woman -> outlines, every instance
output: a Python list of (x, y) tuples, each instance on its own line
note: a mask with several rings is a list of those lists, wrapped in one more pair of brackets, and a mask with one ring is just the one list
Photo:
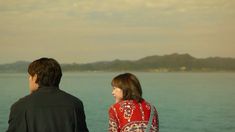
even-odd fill
[[(109, 131), (112, 132), (142, 132), (146, 131), (146, 130), (148, 123), (151, 123), (150, 131), (153, 132), (158, 132), (159, 129), (158, 116), (156, 109), (156, 108), (142, 98), (142, 91), (140, 83), (136, 76), (130, 73), (125, 73), (117, 76), (112, 80), (111, 84), (113, 88), (112, 94), (114, 97), (116, 101), (116, 103), (112, 105), (109, 109)], [(149, 121), (151, 110), (153, 106), (153, 116), (152, 120)]]

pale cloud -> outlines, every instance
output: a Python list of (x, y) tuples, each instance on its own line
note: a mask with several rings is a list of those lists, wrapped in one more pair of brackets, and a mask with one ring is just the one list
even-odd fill
[[(107, 18), (114, 18), (118, 15), (125, 17), (134, 17), (132, 16), (139, 17), (136, 15), (140, 14), (139, 18), (140, 17), (144, 17), (160, 15), (167, 15), (173, 14), (179, 15), (180, 13), (197, 14), (199, 13), (204, 14), (208, 14), (219, 11), (220, 12), (230, 12), (234, 13), (235, 1), (227, 0), (97, 0), (42, 0), (38, 1), (30, 0), (10, 0), (12, 1), (1, 0), (0, 11), (0, 16), (6, 18), (19, 17), (38, 18), (42, 17), (46, 19), (55, 18), (63, 18), (63, 19), (77, 16), (76, 20), (77, 19), (85, 21), (94, 15), (102, 15), (105, 22)], [(145, 16), (141, 16), (142, 13)]]
[(75, 10), (79, 12), (79, 13), (102, 12), (123, 12), (135, 10), (138, 11), (138, 10), (142, 11), (145, 9), (149, 9), (149, 8), (158, 10), (159, 9), (171, 9), (176, 11), (189, 10), (207, 9), (212, 10), (218, 8), (222, 9), (223, 8), (232, 8), (235, 3), (235, 1), (229, 0), (97, 0), (42, 0), (38, 1), (30, 0), (10, 0), (12, 1), (1, 0), (0, 2), (1, 4), (0, 9), (1, 7), (1, 11), (13, 11), (17, 10), (18, 12), (33, 11), (39, 10), (42, 11), (48, 11), (48, 13), (55, 13), (55, 11), (66, 11)]
[[(189, 53), (200, 57), (220, 55), (221, 56), (235, 56), (234, 52), (235, 48), (234, 44), (235, 42), (234, 36), (235, 32), (235, 0), (36, 0), (0, 0), (0, 47), (0, 63), (10, 61), (22, 59), (30, 59), (44, 55), (60, 58), (65, 62), (89, 62), (99, 60), (111, 60), (115, 58), (128, 59), (137, 59), (147, 55), (160, 54), (167, 54), (175, 52), (184, 53)], [(212, 46), (214, 49), (207, 48)], [(49, 48), (54, 50), (47, 50)]]

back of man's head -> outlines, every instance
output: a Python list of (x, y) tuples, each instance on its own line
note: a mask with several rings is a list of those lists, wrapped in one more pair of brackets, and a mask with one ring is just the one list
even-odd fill
[(28, 73), (33, 77), (35, 75), (37, 75), (37, 79), (36, 82), (39, 86), (54, 86), (58, 87), (62, 76), (62, 72), (61, 68), (59, 64), (55, 59), (49, 58), (40, 58), (40, 59), (33, 61), (28, 67)]

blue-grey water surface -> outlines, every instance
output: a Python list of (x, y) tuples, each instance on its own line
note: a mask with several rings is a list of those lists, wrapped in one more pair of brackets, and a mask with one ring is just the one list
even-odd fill
[[(159, 114), (160, 128), (160, 132), (235, 132), (235, 73), (155, 73), (135, 72), (142, 85), (144, 98), (156, 106)], [(111, 92), (112, 89), (110, 83), (113, 77), (120, 73), (105, 73), (101, 72), (93, 73), (64, 73), (60, 87), (65, 91), (80, 98), (84, 104), (88, 127), (91, 132), (103, 132), (107, 131), (108, 123), (108, 117), (107, 112), (109, 107), (114, 101)], [(0, 73), (0, 131), (3, 132), (7, 129), (8, 125), (7, 123), (9, 114), (10, 106), (20, 98), (28, 94), (29, 94), (28, 87), (28, 79), (27, 74), (12, 74)]]

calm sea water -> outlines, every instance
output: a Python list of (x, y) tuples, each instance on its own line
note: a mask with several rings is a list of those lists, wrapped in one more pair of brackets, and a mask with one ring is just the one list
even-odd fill
[[(160, 132), (235, 132), (235, 73), (140, 73), (135, 73), (140, 80), (143, 88), (143, 97), (148, 101), (149, 101), (157, 107), (159, 114), (160, 128)], [(119, 73), (65, 73), (62, 79), (60, 87), (67, 92), (79, 97), (84, 103), (88, 127), (91, 132), (103, 132), (107, 131), (108, 123), (108, 117), (107, 112), (109, 107), (114, 101), (114, 100), (111, 94), (110, 80)], [(7, 123), (9, 114), (10, 106), (21, 97), (22, 97), (28, 94), (28, 85), (27, 74), (0, 74), (0, 131), (3, 132), (7, 129)]]

